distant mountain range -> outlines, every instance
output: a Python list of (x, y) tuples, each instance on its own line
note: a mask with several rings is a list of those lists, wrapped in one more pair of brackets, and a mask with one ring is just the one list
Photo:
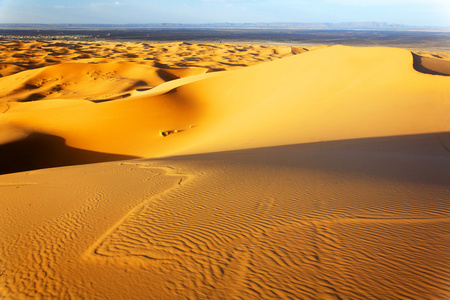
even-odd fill
[(0, 23), (0, 28), (68, 28), (128, 28), (216, 28), (267, 29), (311, 29), (334, 30), (378, 30), (376, 29), (386, 30), (450, 30), (450, 27), (415, 26), (411, 26), (399, 24), (391, 24), (384, 22), (353, 22), (331, 23), (311, 23), (289, 22), (281, 22), (261, 23), (209, 23), (195, 24), (173, 23), (159, 23), (137, 24), (57, 24), (5, 23)]
[[(221, 27), (225, 28), (229, 27), (246, 28), (263, 28), (286, 29), (355, 29), (372, 29), (383, 28), (387, 29), (404, 28), (408, 28), (408, 26), (397, 24), (390, 24), (383, 22), (356, 22), (334, 23), (310, 23), (288, 22), (273, 22), (271, 23), (223, 23), (201, 24), (194, 25), (200, 27)], [(193, 25), (180, 24), (165, 23), (159, 25), (167, 27), (187, 26), (191, 26)]]

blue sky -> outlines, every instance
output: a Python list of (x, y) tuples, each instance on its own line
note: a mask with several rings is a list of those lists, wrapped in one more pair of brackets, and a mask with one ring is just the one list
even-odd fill
[(165, 22), (188, 23), (233, 22), (241, 23), (248, 22), (367, 22), (371, 21), (426, 26), (450, 26), (450, 0), (192, 0), (188, 1), (184, 0), (81, 0), (0, 0), (0, 23), (113, 23), (117, 24), (136, 23), (161, 23)]

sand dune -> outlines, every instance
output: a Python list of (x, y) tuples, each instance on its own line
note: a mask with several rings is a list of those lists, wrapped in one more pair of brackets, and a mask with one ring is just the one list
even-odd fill
[[(20, 102), (9, 101), (0, 120), (2, 124), (37, 133), (62, 137), (68, 146), (98, 152), (144, 157), (217, 151), (344, 139), (438, 132), (448, 131), (449, 77), (422, 74), (413, 69), (411, 53), (403, 49), (380, 48), (357, 48), (334, 46), (247, 68), (222, 73), (197, 75), (184, 81), (171, 83), (169, 91), (161, 85), (164, 81), (156, 68), (123, 63), (95, 64), (62, 64), (41, 70), (26, 71), (3, 78), (4, 85), (13, 89), (13, 94), (3, 99), (12, 99), (25, 88), (34, 86), (33, 93)], [(86, 105), (44, 109), (54, 96), (58, 101), (68, 97), (97, 101), (96, 105)], [(25, 103), (33, 100), (43, 105), (33, 104), (33, 110), (22, 109)], [(46, 94), (56, 86), (64, 86), (56, 95)], [(159, 134), (166, 131), (179, 132), (164, 138)], [(69, 75), (60, 75), (69, 69), (80, 71)], [(160, 93), (149, 89), (160, 84)], [(19, 88), (11, 83), (18, 82)]]
[(392, 48), (320, 47), (316, 49), (288, 46), (176, 43), (148, 44), (13, 42), (1, 42), (0, 115), (0, 183), (2, 209), (0, 213), (0, 296), (7, 299), (43, 298), (64, 299), (444, 299), (450, 297), (450, 238), (450, 181), (450, 82), (445, 55)]
[(414, 60), (414, 66), (416, 70), (423, 73), (435, 75), (450, 76), (450, 61), (446, 61), (435, 57), (425, 57), (413, 54)]
[[(91, 43), (69, 42), (39, 42), (35, 41), (13, 42), (2, 41), (0, 48), (2, 61), (25, 68), (35, 68), (58, 64), (62, 62), (75, 61), (96, 62), (121, 61), (132, 62), (154, 66), (161, 66), (177, 68), (182, 67), (196, 67), (205, 68), (210, 71), (235, 69), (233, 65), (253, 65), (266, 61), (304, 52), (315, 48), (245, 44), (219, 44), (167, 43), (152, 44), (142, 43), (121, 43), (105, 42)], [(3, 65), (0, 70), (4, 69)]]
[(450, 245), (448, 237), (450, 183), (448, 154), (434, 135), (425, 135), (298, 145), (161, 159), (110, 163), (35, 171), (2, 176), (3, 204), (1, 230), (6, 286), (2, 291), (5, 297), (112, 298), (209, 299), (213, 298), (286, 299), (409, 299), (442, 299), (448, 296)]

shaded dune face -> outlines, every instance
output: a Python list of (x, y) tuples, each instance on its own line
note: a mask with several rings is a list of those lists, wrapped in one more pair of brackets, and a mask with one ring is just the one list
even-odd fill
[(0, 145), (0, 174), (19, 172), (46, 168), (93, 163), (118, 160), (133, 159), (134, 157), (130, 156), (109, 154), (73, 148), (66, 145), (64, 139), (60, 137), (34, 133), (21, 140), (12, 142), (7, 144)]
[[(225, 157), (237, 164), (242, 163), (261, 164), (285, 168), (296, 167), (307, 170), (323, 171), (325, 173), (330, 173), (360, 176), (364, 178), (376, 178), (380, 180), (390, 180), (415, 184), (426, 184), (444, 186), (450, 184), (450, 180), (447, 176), (446, 167), (450, 153), (450, 136), (448, 132), (437, 133), (356, 139), (300, 144), (218, 152), (203, 154), (196, 154), (170, 157), (169, 159), (181, 162), (188, 161), (219, 161)], [(419, 161), (422, 157), (433, 163), (433, 168), (424, 168), (421, 172), (416, 171), (420, 168), (420, 161), (415, 165), (409, 165), (409, 161), (415, 160)], [(150, 161), (163, 161), (169, 158), (157, 158)], [(392, 168), (393, 164), (402, 166), (398, 168)]]
[(414, 53), (413, 54), (413, 61), (414, 61), (413, 65), (415, 70), (427, 74), (445, 76), (450, 76), (450, 61), (443, 60), (437, 58), (423, 57)]

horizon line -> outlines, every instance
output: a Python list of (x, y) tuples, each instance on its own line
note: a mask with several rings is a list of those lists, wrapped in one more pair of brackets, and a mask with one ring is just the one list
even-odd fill
[(225, 28), (229, 27), (254, 28), (260, 28), (295, 29), (380, 29), (443, 29), (450, 30), (450, 26), (420, 25), (411, 25), (374, 21), (348, 22), (281, 22), (218, 22), (196, 23), (170, 22), (140, 23), (80, 23), (76, 22), (58, 23), (12, 22), (0, 22), (0, 27), (4, 26), (8, 27), (31, 26), (35, 26), (54, 27), (58, 26), (67, 27), (79, 26), (88, 27), (86, 26), (95, 27), (165, 27), (169, 28), (192, 27), (208, 27)]

